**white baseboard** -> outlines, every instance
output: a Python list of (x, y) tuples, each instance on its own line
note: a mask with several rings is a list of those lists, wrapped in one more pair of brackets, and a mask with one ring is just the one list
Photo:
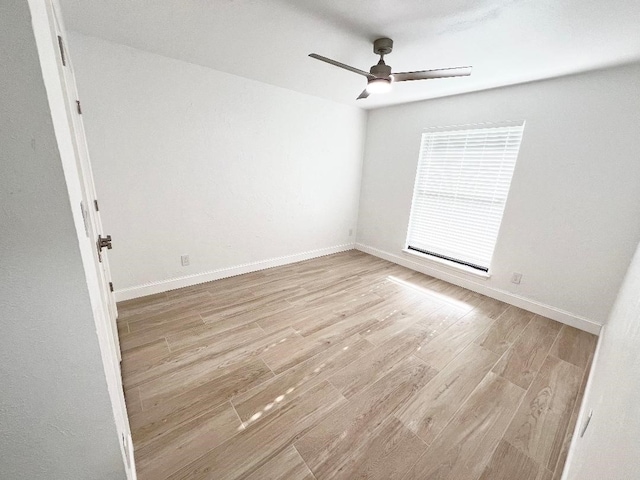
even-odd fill
[(469, 279), (445, 272), (439, 269), (416, 262), (410, 259), (359, 243), (355, 244), (356, 249), (411, 269), (434, 277), (518, 307), (599, 336), (602, 325), (599, 323), (572, 313), (504, 290), (493, 288)]
[(354, 249), (355, 244), (346, 244), (325, 248), (269, 259), (239, 265), (161, 281), (153, 282), (137, 286), (121, 289), (115, 291), (116, 301), (122, 301), (154, 294), (216, 280), (284, 265)]
[(476, 292), (558, 321), (599, 336), (602, 325), (594, 321), (540, 302), (499, 289), (492, 288), (467, 278), (463, 278), (397, 255), (362, 244), (347, 244), (264, 260), (161, 281), (153, 282), (137, 286), (116, 290), (115, 294), (117, 302), (154, 294), (216, 280), (302, 261), (354, 249), (361, 251)]

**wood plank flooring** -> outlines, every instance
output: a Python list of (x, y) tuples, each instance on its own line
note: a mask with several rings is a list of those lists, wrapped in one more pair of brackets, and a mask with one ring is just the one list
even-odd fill
[(239, 276), (120, 303), (118, 326), (123, 354), (123, 380), (135, 449), (139, 480), (187, 479), (310, 480), (349, 479), (560, 480), (595, 347), (595, 336), (354, 250), (308, 261)]

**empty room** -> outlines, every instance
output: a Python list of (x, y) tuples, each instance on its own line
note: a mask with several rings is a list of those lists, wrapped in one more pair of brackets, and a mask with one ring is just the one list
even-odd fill
[(164, 480), (168, 479), (257, 480), (628, 480), (640, 478), (640, 200), (640, 2), (447, 0), (391, 2), (287, 0), (141, 1), (17, 0), (1, 3), (0, 164), (0, 478), (10, 480)]

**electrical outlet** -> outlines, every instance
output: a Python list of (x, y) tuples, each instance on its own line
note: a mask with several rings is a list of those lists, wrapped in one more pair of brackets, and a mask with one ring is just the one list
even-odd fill
[(182, 255), (181, 258), (181, 262), (182, 266), (188, 266), (190, 265), (190, 261), (188, 253), (187, 255)]
[(515, 272), (512, 274), (511, 281), (512, 283), (516, 284), (520, 284), (522, 279), (522, 273), (519, 273)]

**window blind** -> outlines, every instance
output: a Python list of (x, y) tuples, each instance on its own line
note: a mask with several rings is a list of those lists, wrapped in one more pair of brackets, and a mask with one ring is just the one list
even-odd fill
[(424, 132), (422, 138), (406, 245), (409, 249), (449, 260), (484, 271), (488, 271), (496, 242), (522, 138), (524, 123), (514, 125), (467, 128)]

